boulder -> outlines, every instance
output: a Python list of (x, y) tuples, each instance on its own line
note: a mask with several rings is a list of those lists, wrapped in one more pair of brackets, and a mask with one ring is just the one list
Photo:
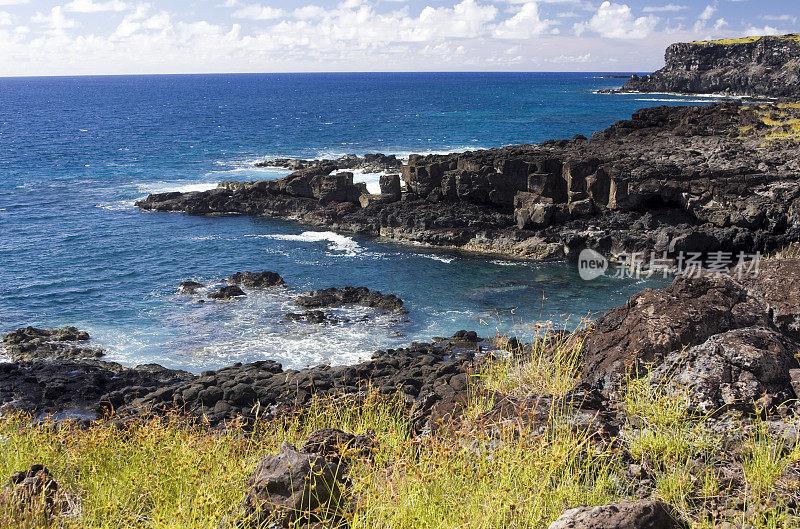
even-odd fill
[(228, 286), (222, 287), (208, 296), (210, 299), (221, 300), (227, 300), (232, 299), (238, 297), (246, 296), (245, 292), (239, 287), (235, 285)]
[(731, 330), (757, 326), (771, 328), (772, 324), (764, 303), (729, 276), (712, 276), (692, 277), (687, 275), (678, 277), (670, 286), (662, 290), (645, 290), (633, 296), (624, 306), (612, 309), (599, 318), (584, 342), (585, 365), (583, 379), (599, 388), (610, 390), (625, 379), (626, 370), (643, 366), (673, 351), (702, 344), (711, 336)]
[(650, 500), (640, 500), (638, 501), (625, 501), (593, 507), (580, 507), (571, 509), (563, 513), (557, 520), (550, 524), (549, 529), (688, 529), (689, 525), (677, 515), (675, 509), (661, 502)]
[(292, 445), (284, 442), (278, 454), (265, 457), (256, 468), (248, 483), (248, 491), (243, 503), (246, 523), (252, 527), (262, 527), (271, 523), (286, 528), (298, 523), (319, 521), (337, 517), (344, 502), (343, 479), (343, 468), (335, 462), (327, 460), (323, 455), (300, 452)]
[(269, 271), (264, 271), (256, 273), (246, 271), (234, 274), (226, 279), (226, 281), (237, 285), (241, 285), (250, 288), (263, 288), (279, 286), (283, 286), (286, 284), (283, 278), (277, 273)]
[(40, 502), (48, 512), (55, 506), (59, 486), (47, 468), (42, 465), (33, 465), (26, 470), (13, 472), (8, 483), (2, 493), (2, 499), (6, 502), (10, 502), (17, 507), (23, 509), (32, 504)]
[(760, 327), (748, 327), (714, 335), (701, 344), (682, 351), (678, 350), (669, 353), (663, 363), (654, 370), (656, 380), (663, 379), (674, 385), (686, 390), (691, 406), (704, 412), (711, 412), (724, 407), (739, 409), (746, 412), (753, 412), (756, 407), (771, 410), (776, 406), (796, 397), (792, 384), (792, 371), (800, 366), (795, 356), (800, 349), (800, 345), (772, 329)]

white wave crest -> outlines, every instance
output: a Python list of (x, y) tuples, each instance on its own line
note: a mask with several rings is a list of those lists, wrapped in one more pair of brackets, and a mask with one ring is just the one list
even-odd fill
[(148, 194), (155, 193), (178, 192), (186, 192), (205, 191), (214, 189), (218, 186), (218, 182), (189, 183), (183, 182), (168, 182), (161, 181), (157, 182), (135, 184), (139, 192)]
[(330, 231), (321, 232), (311, 231), (307, 231), (300, 234), (281, 234), (259, 235), (251, 235), (257, 237), (279, 240), (306, 242), (316, 242), (327, 241), (329, 250), (343, 253), (348, 256), (354, 256), (361, 253), (363, 249), (356, 241), (349, 237)]

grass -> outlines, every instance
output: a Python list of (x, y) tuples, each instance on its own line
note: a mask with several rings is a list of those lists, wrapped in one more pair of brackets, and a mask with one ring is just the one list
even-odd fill
[(764, 140), (764, 144), (776, 141), (791, 143), (800, 142), (800, 103), (778, 103), (774, 104), (743, 107), (743, 111), (752, 112), (757, 121), (755, 125), (751, 123), (739, 127), (740, 137), (755, 136)]
[[(748, 37), (722, 39), (699, 41), (693, 41), (692, 44), (713, 44), (724, 45), (745, 44), (755, 42), (765, 37), (763, 36), (746, 36)], [(778, 38), (800, 42), (800, 35), (796, 34), (788, 34), (784, 35), (776, 36)]]
[[(99, 423), (86, 428), (58, 428), (18, 416), (0, 417), (0, 476), (36, 463), (46, 464), (61, 486), (58, 514), (54, 517), (37, 508), (16, 509), (12, 503), (0, 501), (0, 527), (161, 528), (215, 528), (236, 521), (248, 479), (259, 460), (286, 441), (299, 445), (316, 428), (335, 427), (354, 433), (373, 431), (378, 444), (372, 459), (356, 459), (350, 471), (355, 506), (344, 513), (350, 528), (543, 528), (568, 508), (646, 496), (671, 502), (696, 528), (707, 529), (724, 522), (760, 528), (786, 528), (800, 526), (789, 499), (798, 495), (786, 473), (800, 461), (800, 449), (772, 436), (764, 423), (742, 423), (740, 447), (730, 447), (710, 416), (691, 411), (685, 394), (646, 376), (631, 378), (624, 389), (621, 407), (624, 422), (619, 437), (602, 439), (572, 425), (567, 407), (554, 407), (544, 424), (487, 424), (476, 422), (432, 436), (414, 437), (406, 409), (398, 397), (370, 393), (357, 398), (317, 398), (300, 414), (279, 420), (257, 422), (253, 431), (234, 426), (221, 432), (190, 425), (177, 416), (135, 422), (123, 427)], [(485, 394), (485, 389), (516, 396), (565, 394), (580, 375), (580, 333), (571, 338), (560, 336), (538, 341), (520, 356), (493, 360), (480, 372), (474, 395)], [(474, 397), (464, 417), (479, 417), (491, 403)], [(629, 474), (634, 465), (641, 469), (636, 480)]]

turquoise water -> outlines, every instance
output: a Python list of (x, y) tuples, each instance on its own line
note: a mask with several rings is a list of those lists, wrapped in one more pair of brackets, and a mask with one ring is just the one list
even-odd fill
[[(656, 104), (684, 104), (691, 99), (667, 96), (597, 95), (595, 89), (620, 85), (620, 79), (603, 79), (591, 74), (309, 74), (109, 77), (0, 79), (0, 332), (29, 324), (42, 326), (75, 325), (89, 331), (98, 343), (109, 348), (109, 358), (128, 364), (151, 362), (198, 371), (235, 362), (271, 358), (293, 367), (326, 362), (352, 363), (379, 348), (395, 346), (467, 328), (485, 335), (509, 331), (524, 335), (534, 332), (536, 322), (576, 320), (616, 305), (650, 283), (618, 279), (585, 282), (565, 263), (533, 263), (485, 259), (319, 231), (281, 221), (238, 217), (204, 218), (138, 211), (132, 203), (150, 192), (209, 188), (224, 180), (279, 178), (285, 171), (252, 168), (252, 161), (273, 156), (317, 157), (372, 152), (404, 154), (484, 148), (592, 133), (630, 115), (635, 109)], [(349, 317), (372, 316), (365, 322), (324, 328), (283, 321), (295, 294), (308, 288), (360, 285), (399, 295), (411, 311), (407, 320), (368, 314), (365, 308), (344, 310)], [(264, 269), (280, 272), (292, 288), (255, 294), (233, 303), (198, 303), (196, 298), (176, 295), (177, 283), (188, 279), (215, 282), (236, 271)], [(359, 175), (373, 186), (377, 176)]]

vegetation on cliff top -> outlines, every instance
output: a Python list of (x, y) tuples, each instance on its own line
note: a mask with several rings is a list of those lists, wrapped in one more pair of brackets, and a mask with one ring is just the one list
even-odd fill
[[(755, 42), (766, 37), (764, 36), (747, 36), (749, 37), (735, 38), (721, 39), (701, 41), (694, 41), (690, 44), (703, 44), (726, 45), (745, 44)], [(773, 36), (776, 38), (800, 42), (800, 34), (791, 33), (791, 34)]]

